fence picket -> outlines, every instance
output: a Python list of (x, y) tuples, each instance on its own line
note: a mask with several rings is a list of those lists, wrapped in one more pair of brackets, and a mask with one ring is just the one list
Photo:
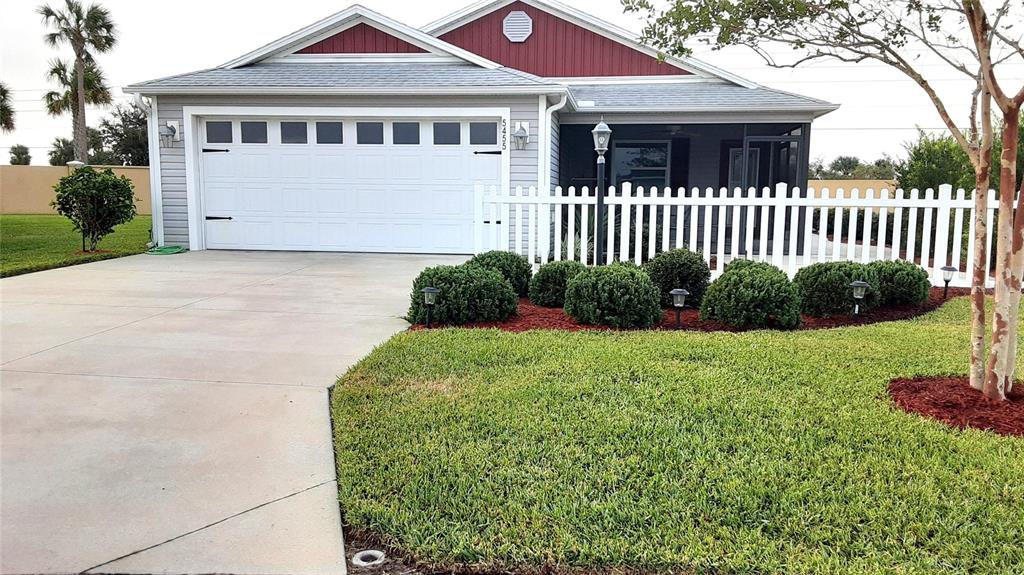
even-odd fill
[[(862, 229), (861, 263), (869, 263), (870, 259), (872, 245), (873, 227), (873, 207), (867, 206), (864, 210), (864, 215)], [(870, 201), (874, 199), (875, 195), (874, 189), (868, 188), (865, 194), (865, 198)]]
[[(656, 236), (658, 224), (658, 216), (659, 206), (651, 204), (649, 208), (648, 220), (647, 258), (650, 259), (655, 255), (656, 247)], [(651, 197), (658, 197), (658, 188), (653, 186), (649, 188), (648, 195)]]
[[(931, 260), (932, 236), (932, 230), (931, 226), (933, 219), (933, 209), (927, 206), (924, 210), (924, 217), (922, 229), (921, 254), (920, 266), (928, 268)], [(934, 189), (928, 188), (925, 192), (925, 199), (930, 203), (934, 199)]]
[(856, 261), (857, 236), (859, 216), (858, 200), (860, 199), (860, 190), (854, 187), (851, 191), (852, 206), (849, 211), (850, 216), (848, 229), (847, 232), (848, 236), (845, 259), (847, 261)]
[(631, 219), (632, 193), (632, 184), (628, 183), (622, 184), (621, 196), (623, 201), (621, 212), (620, 239), (619, 261), (629, 261)]
[[(903, 212), (904, 208), (901, 206), (896, 208), (894, 215), (892, 248), (893, 252), (893, 259), (902, 259), (900, 256), (901, 251), (902, 231)], [(898, 188), (897, 193), (897, 200), (903, 200), (905, 196), (904, 190)], [(907, 254), (907, 259), (909, 262), (909, 254)]]
[[(605, 224), (606, 244), (605, 262), (608, 263), (614, 261), (615, 231), (616, 210), (617, 206), (614, 202), (606, 203), (607, 220)], [(616, 190), (614, 186), (609, 186), (608, 190), (606, 195), (614, 199)]]
[(643, 230), (645, 214), (644, 214), (642, 201), (645, 189), (641, 186), (637, 186), (635, 193), (635, 227), (634, 234), (633, 259), (635, 264), (640, 265), (642, 257)]
[[(765, 262), (769, 261), (767, 252), (769, 224), (769, 214), (771, 210), (769, 206), (765, 205), (757, 209), (760, 213), (760, 231), (757, 249), (758, 255), (757, 260)], [(762, 188), (761, 197), (766, 198), (772, 198), (772, 191), (769, 187)]]
[[(585, 203), (580, 205), (580, 226), (579, 253), (579, 261), (585, 265), (588, 265), (588, 257), (590, 249), (589, 222), (589, 205)], [(585, 198), (590, 197), (590, 189), (585, 186), (581, 188), (581, 196)]]
[[(954, 212), (954, 221), (952, 233), (953, 235), (952, 240), (953, 244), (950, 256), (951, 263), (950, 265), (960, 271), (962, 262), (963, 219), (965, 210), (961, 208), (957, 208)], [(956, 197), (956, 202), (963, 202), (965, 198), (965, 190), (961, 188), (957, 190)]]
[[(576, 260), (576, 233), (577, 205), (578, 204), (574, 203), (568, 206), (568, 210), (566, 240), (566, 260)], [(571, 186), (568, 190), (569, 196), (574, 199), (577, 197), (577, 189)]]
[(729, 207), (728, 209), (731, 213), (731, 220), (732, 230), (728, 255), (730, 261), (736, 258), (740, 250), (739, 246), (741, 230), (741, 212), (742, 192), (741, 188), (737, 187), (732, 190), (732, 197), (735, 205)]
[[(720, 274), (724, 268), (725, 259), (726, 227), (727, 205), (722, 204), (717, 207), (718, 213), (717, 224), (718, 228), (717, 233), (716, 246), (716, 264), (715, 268), (716, 272)], [(727, 199), (728, 191), (725, 187), (719, 190), (719, 198), (724, 200)]]
[[(877, 251), (877, 255), (876, 259), (880, 260), (891, 259), (891, 257), (886, 257), (887, 244), (886, 241), (889, 209), (885, 207), (879, 208), (879, 218)], [(880, 199), (888, 202), (890, 193), (888, 189), (884, 188), (880, 191)]]
[[(701, 250), (705, 260), (710, 264), (712, 255), (711, 245), (712, 231), (712, 218), (713, 206), (709, 205), (705, 205), (703, 209), (704, 211)], [(711, 187), (705, 189), (705, 197), (712, 198), (715, 193)]]
[[(744, 247), (740, 254), (746, 258), (754, 259), (754, 236), (756, 220), (756, 209), (750, 205), (745, 205), (744, 208), (743, 218), (746, 223)], [(746, 199), (753, 199), (756, 195), (756, 189), (750, 186), (746, 191)]]
[(987, 203), (988, 207), (985, 214), (986, 222), (986, 240), (985, 277), (989, 278), (992, 271), (993, 237), (993, 226), (995, 213), (995, 209), (992, 207), (995, 200), (995, 195), (993, 190), (989, 190), (987, 196)]
[[(554, 241), (553, 260), (558, 261), (562, 260), (562, 230), (563, 208), (563, 203), (559, 200), (555, 205), (555, 212)], [(560, 186), (555, 188), (555, 195), (560, 198), (563, 196), (563, 190)]]
[[(797, 243), (800, 234), (799, 225), (799, 214), (801, 208), (795, 205), (790, 205), (783, 212), (788, 214), (785, 222), (784, 235), (788, 229), (788, 244), (787, 273), (791, 278), (795, 275), (797, 268)], [(794, 187), (793, 194), (793, 199), (798, 198), (800, 194), (798, 189)]]
[(677, 196), (680, 200), (680, 204), (675, 207), (675, 248), (683, 248), (684, 228), (684, 216), (685, 212), (684, 203), (684, 199), (686, 195), (686, 188), (681, 187), (677, 189)]
[[(916, 262), (918, 253), (917, 244), (916, 223), (917, 225), (918, 208), (909, 208), (908, 221), (908, 226), (906, 250), (907, 254), (906, 261)], [(910, 192), (910, 198), (916, 205), (919, 195), (919, 190), (913, 188)]]
[(774, 198), (774, 204), (772, 218), (773, 227), (771, 235), (771, 261), (773, 265), (781, 269), (783, 268), (785, 244), (786, 206), (788, 202), (788, 186), (785, 184), (780, 184), (775, 187)]
[[(527, 244), (527, 258), (532, 267), (536, 263), (538, 237), (537, 236), (537, 228), (538, 210), (539, 204), (531, 203), (526, 206), (528, 223), (527, 229), (528, 233)], [(537, 188), (531, 185), (527, 191), (529, 197), (537, 197)]]
[[(666, 205), (661, 207), (661, 227), (662, 231), (661, 250), (663, 253), (670, 249), (671, 220), (672, 206)], [(667, 198), (672, 196), (671, 189), (672, 188), (666, 187), (663, 190), (662, 197)]]

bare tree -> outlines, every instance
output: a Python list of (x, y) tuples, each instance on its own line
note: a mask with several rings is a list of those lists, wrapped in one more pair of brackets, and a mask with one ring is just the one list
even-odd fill
[[(949, 132), (967, 154), (975, 171), (975, 246), (972, 288), (971, 385), (990, 397), (1003, 399), (1012, 384), (1022, 266), (1022, 209), (1013, 217), (1017, 123), (1023, 92), (1010, 98), (999, 82), (1006, 63), (1024, 61), (1021, 36), (1014, 28), (1022, 25), (1024, 5), (1020, 0), (1003, 0), (987, 10), (980, 0), (778, 0), (771, 2), (752, 0), (674, 0), (656, 5), (650, 0), (621, 0), (626, 9), (647, 16), (643, 38), (671, 54), (689, 55), (688, 41), (695, 40), (717, 49), (729, 46), (748, 46), (773, 67), (795, 67), (818, 60), (835, 60), (851, 63), (877, 61), (906, 75), (926, 94)], [(996, 266), (997, 285), (992, 325), (993, 345), (985, 362), (985, 285), (987, 192), (991, 182), (991, 153), (993, 141), (993, 101), (1002, 115), (1003, 148), (1000, 173), (1000, 213)], [(974, 82), (971, 104), (960, 125), (925, 70), (921, 60), (938, 62), (945, 72), (952, 70)], [(781, 62), (771, 55), (771, 48), (790, 48), (795, 58)]]

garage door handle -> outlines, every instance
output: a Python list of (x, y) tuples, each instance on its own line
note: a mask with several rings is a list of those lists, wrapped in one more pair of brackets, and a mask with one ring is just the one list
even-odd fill
[(473, 153), (476, 155), (500, 155), (503, 153), (499, 150), (495, 150), (493, 151), (474, 151)]
[[(490, 220), (484, 220), (483, 224), (488, 224), (492, 223)], [(501, 221), (500, 220), (496, 220), (494, 223), (500, 225), (501, 223)]]
[(233, 218), (229, 216), (206, 216), (205, 219), (208, 220), (232, 220)]
[(202, 152), (206, 153), (215, 152), (229, 152), (229, 149), (218, 149), (208, 148), (204, 148), (203, 147)]

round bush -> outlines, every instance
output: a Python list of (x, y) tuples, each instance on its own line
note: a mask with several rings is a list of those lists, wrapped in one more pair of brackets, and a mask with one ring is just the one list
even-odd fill
[(800, 299), (796, 288), (785, 273), (770, 264), (750, 261), (739, 266), (731, 266), (707, 289), (700, 311), (701, 319), (721, 322), (735, 327), (747, 329), (755, 328), (792, 329), (800, 325)]
[(508, 281), (497, 272), (479, 266), (465, 264), (460, 266), (438, 266), (425, 269), (414, 281), (411, 296), (411, 303), (407, 318), (412, 323), (426, 323), (427, 312), (421, 291), (424, 287), (434, 287), (440, 290), (433, 310), (433, 321), (439, 324), (457, 325), (477, 322), (504, 321), (516, 313), (517, 297)]
[(927, 301), (931, 285), (928, 272), (922, 267), (907, 261), (875, 261), (868, 265), (874, 270), (879, 280), (880, 296), (880, 305), (887, 306), (912, 305), (921, 305)]
[(476, 255), (471, 258), (468, 263), (492, 270), (497, 272), (510, 282), (516, 294), (520, 296), (526, 296), (532, 272), (531, 265), (524, 257), (508, 251), (495, 250)]
[(835, 315), (850, 315), (854, 312), (855, 302), (850, 285), (853, 281), (861, 280), (869, 284), (865, 297), (860, 303), (861, 312), (876, 308), (880, 302), (879, 280), (875, 270), (866, 264), (844, 261), (819, 263), (800, 269), (793, 279), (800, 295), (802, 312), (815, 317), (827, 317)]
[(557, 261), (542, 265), (530, 281), (529, 290), (529, 297), (532, 303), (545, 307), (560, 307), (564, 306), (566, 288), (569, 280), (581, 271), (585, 270), (586, 266), (577, 261)]
[(648, 275), (639, 267), (613, 264), (606, 266), (588, 268), (576, 274), (568, 283), (565, 296), (565, 312), (581, 324), (610, 326), (617, 328), (647, 328), (658, 322), (661, 317), (658, 291)]
[(698, 307), (709, 284), (711, 272), (709, 267), (701, 256), (685, 248), (680, 248), (659, 253), (653, 258), (644, 264), (643, 268), (648, 273), (660, 294), (661, 306), (666, 307), (672, 305), (672, 297), (669, 292), (677, 288), (682, 288), (690, 292), (686, 302), (692, 302), (693, 307)]

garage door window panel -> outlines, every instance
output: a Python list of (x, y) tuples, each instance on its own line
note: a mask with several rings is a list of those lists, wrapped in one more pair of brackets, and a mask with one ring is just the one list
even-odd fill
[(284, 121), (280, 123), (280, 136), (282, 144), (306, 144), (308, 140), (308, 127), (306, 122), (294, 122)]
[(497, 124), (493, 122), (470, 122), (470, 145), (485, 145), (490, 146), (497, 145)]
[(392, 122), (392, 143), (396, 145), (420, 145), (420, 124), (417, 122)]
[(435, 145), (461, 145), (461, 123), (457, 122), (435, 122), (433, 125), (433, 140)]
[(316, 122), (316, 130), (317, 144), (343, 144), (343, 122)]
[(263, 144), (267, 143), (267, 122), (243, 121), (241, 124), (241, 142), (252, 144)]
[(232, 130), (232, 122), (228, 121), (210, 121), (206, 123), (206, 142), (212, 144), (232, 143), (233, 139)]
[(383, 122), (357, 122), (357, 144), (364, 145), (382, 145), (384, 142), (384, 137)]

